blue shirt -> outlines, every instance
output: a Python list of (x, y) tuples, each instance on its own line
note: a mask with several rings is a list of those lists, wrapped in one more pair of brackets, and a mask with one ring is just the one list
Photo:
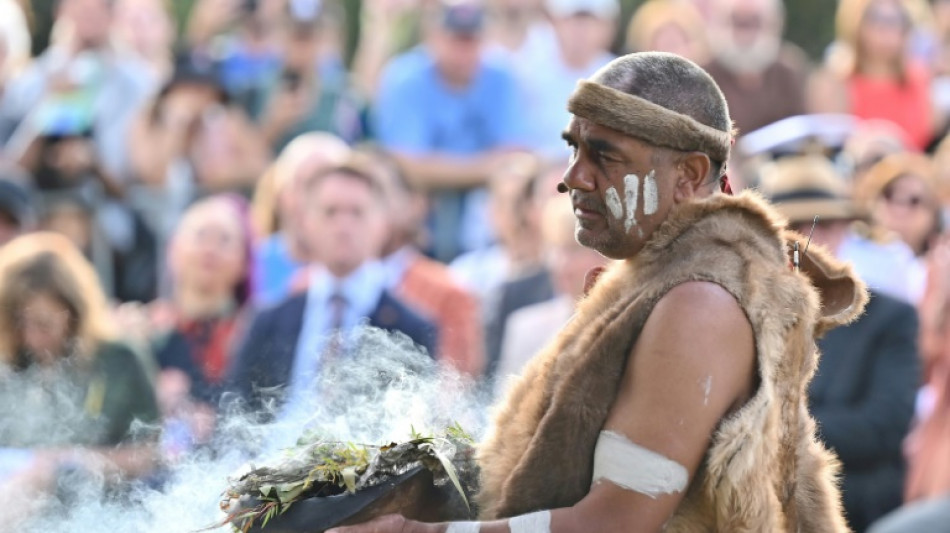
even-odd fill
[(291, 284), (295, 276), (305, 265), (292, 257), (287, 243), (282, 233), (276, 233), (259, 244), (254, 253), (253, 262), (253, 300), (255, 304), (264, 306), (276, 303), (288, 296)]
[(317, 268), (311, 275), (301, 330), (296, 349), (290, 382), (287, 411), (306, 403), (310, 397), (307, 393), (314, 391), (327, 342), (334, 333), (332, 326), (334, 311), (331, 299), (334, 295), (341, 295), (345, 301), (340, 330), (343, 335), (343, 348), (351, 347), (355, 341), (356, 330), (375, 311), (384, 290), (386, 281), (385, 270), (379, 262), (373, 261), (364, 264), (348, 276), (342, 279), (336, 278), (323, 268)]
[[(448, 85), (439, 72), (431, 55), (421, 46), (392, 60), (382, 74), (375, 115), (377, 140), (387, 149), (406, 155), (428, 155), (473, 156), (495, 149), (525, 145), (526, 129), (519, 101), (519, 92), (514, 75), (500, 62), (484, 57), (470, 86), (460, 89)], [(463, 251), (488, 245), (493, 239), (487, 211), (487, 193), (484, 187), (467, 192), (460, 205), (455, 221), (435, 220), (435, 231), (454, 225), (458, 230), (454, 236)], [(443, 212), (436, 218), (451, 219), (454, 214), (436, 205), (436, 212)]]

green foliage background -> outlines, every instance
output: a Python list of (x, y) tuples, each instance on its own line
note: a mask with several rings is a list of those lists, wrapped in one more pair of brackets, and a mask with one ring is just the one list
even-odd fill
[[(825, 48), (832, 40), (834, 28), (833, 18), (837, 2), (830, 0), (793, 0), (785, 2), (787, 11), (787, 23), (786, 34), (788, 39), (802, 47), (813, 59), (818, 60)], [(34, 26), (34, 52), (38, 53), (46, 47), (56, 0), (28, 0), (33, 10)], [(345, 7), (347, 14), (347, 31), (348, 49), (351, 53), (358, 37), (358, 15), (361, 3), (365, 0), (337, 0)], [(167, 0), (181, 28), (196, 0)], [(645, 0), (622, 0), (624, 27), (632, 12)], [(618, 33), (618, 45), (623, 32)]]

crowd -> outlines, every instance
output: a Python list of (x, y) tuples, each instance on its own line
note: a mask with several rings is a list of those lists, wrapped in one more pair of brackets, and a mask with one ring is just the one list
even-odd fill
[[(77, 432), (59, 441), (29, 425), (30, 413), (0, 408), (0, 491), (48, 490), (66, 467), (114, 471), (124, 478), (142, 478), (211, 442), (225, 399), (278, 418), (304, 407), (323, 368), (359, 345), (361, 324), (401, 333), (439, 363), (484, 384), (485, 394), (503, 395), (507, 380), (571, 318), (588, 273), (606, 260), (575, 242), (571, 201), (555, 192), (572, 154), (560, 136), (570, 117), (564, 104), (575, 85), (621, 53), (654, 50), (680, 54), (704, 66), (724, 91), (739, 135), (728, 171), (732, 189), (758, 188), (806, 236), (852, 264), (873, 294), (865, 316), (819, 341), (823, 356), (809, 393), (821, 436), (843, 462), (843, 503), (855, 531), (936, 531), (950, 523), (950, 245), (950, 140), (950, 0), (839, 0), (835, 40), (817, 62), (783, 38), (785, 11), (780, 0), (646, 0), (627, 21), (617, 0), (362, 0), (361, 4), (329, 0), (196, 0), (183, 28), (178, 28), (166, 0), (57, 0), (49, 48), (31, 58), (33, 8), (28, 0), (0, 0), (0, 385), (38, 381), (36, 393), (80, 406)], [(360, 18), (355, 50), (346, 50), (346, 16)], [(76, 389), (68, 399), (44, 386), (54, 375)]]

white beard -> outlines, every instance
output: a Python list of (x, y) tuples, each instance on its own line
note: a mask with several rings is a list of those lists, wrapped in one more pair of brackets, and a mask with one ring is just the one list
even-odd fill
[(743, 46), (736, 44), (729, 34), (731, 30), (722, 30), (712, 29), (711, 34), (711, 46), (717, 60), (728, 70), (738, 75), (761, 73), (777, 60), (781, 51), (782, 41), (779, 36), (762, 33), (750, 46)]

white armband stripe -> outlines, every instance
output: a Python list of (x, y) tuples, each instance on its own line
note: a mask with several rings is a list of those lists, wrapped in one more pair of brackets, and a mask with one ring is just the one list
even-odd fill
[(480, 522), (475, 522), (470, 521), (466, 522), (453, 522), (449, 523), (446, 533), (479, 533), (481, 524)]
[(676, 462), (632, 442), (621, 435), (610, 431), (601, 431), (595, 449), (593, 483), (605, 479), (625, 489), (641, 493), (653, 498), (663, 495), (681, 492), (687, 487), (689, 477), (686, 468)]
[(551, 511), (546, 510), (518, 516), (509, 519), (509, 528), (511, 533), (550, 533)]

